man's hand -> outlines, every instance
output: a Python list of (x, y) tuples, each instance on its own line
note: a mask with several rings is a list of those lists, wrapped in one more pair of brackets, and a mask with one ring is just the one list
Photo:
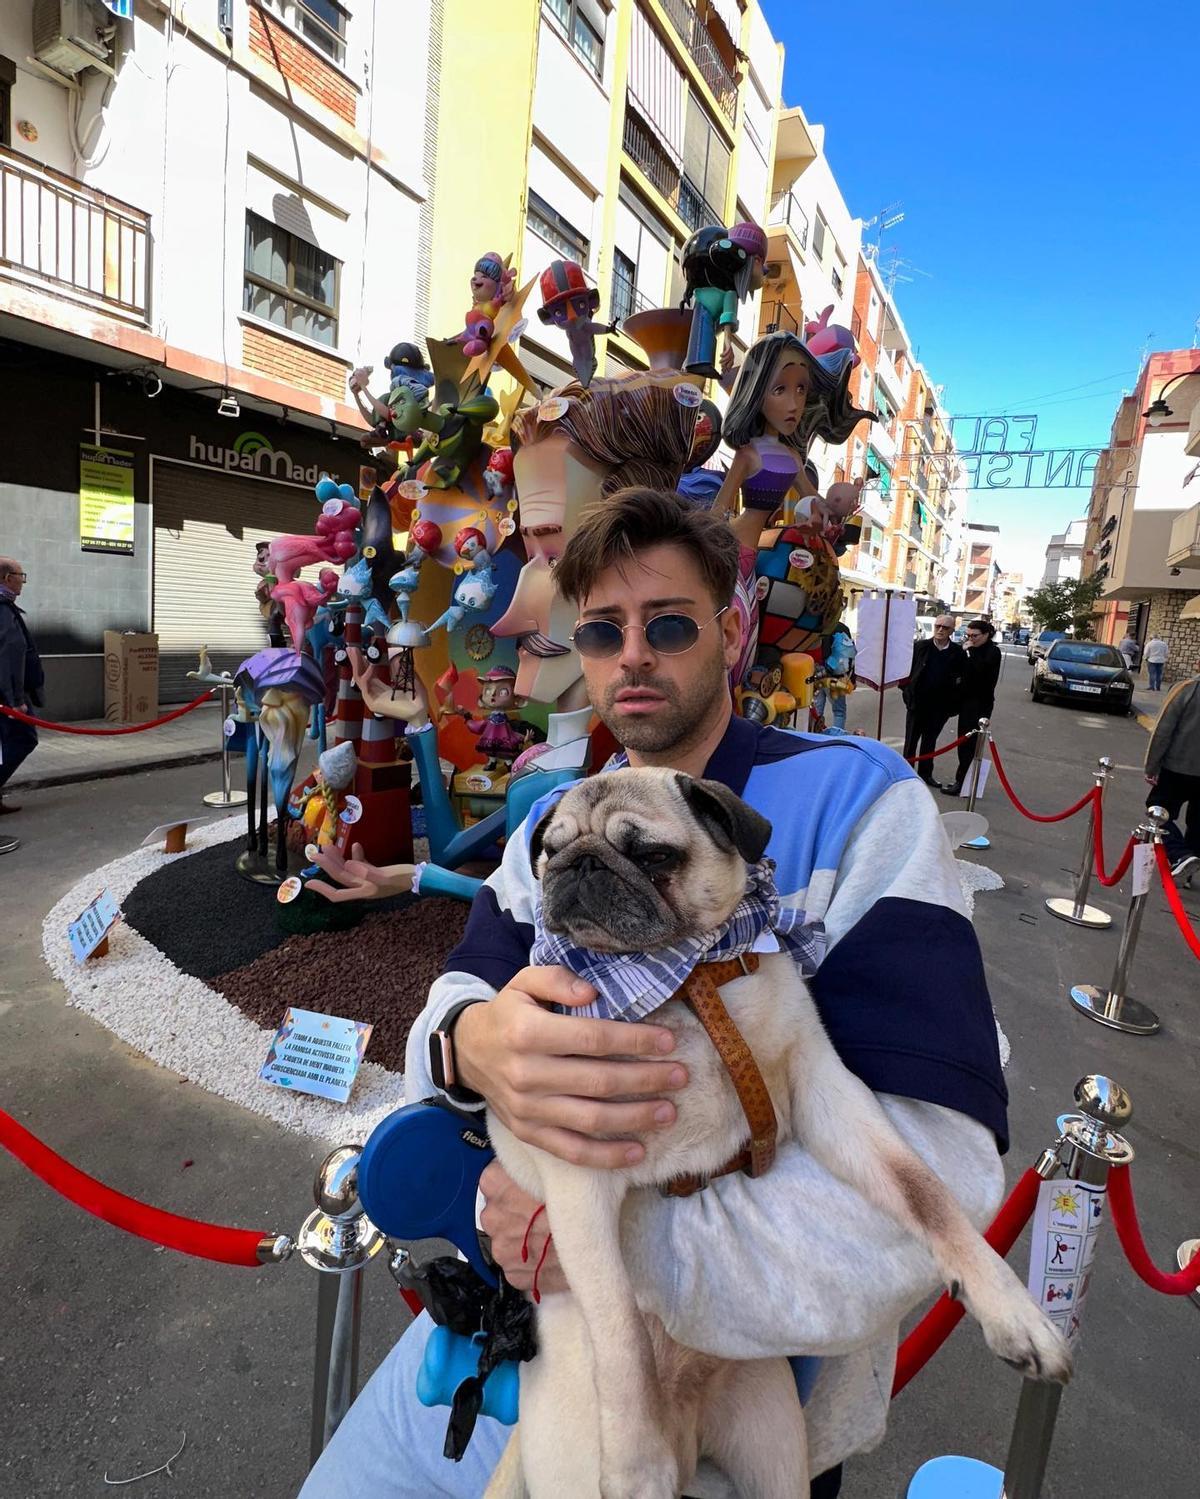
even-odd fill
[[(491, 1254), (503, 1271), (506, 1279), (516, 1290), (529, 1292), (550, 1230), (544, 1211), (533, 1221), (540, 1204), (518, 1187), (497, 1162), (493, 1161), (484, 1169), (479, 1184), (486, 1201), (479, 1222), (491, 1239)], [(537, 1277), (539, 1294), (551, 1294), (569, 1289), (552, 1242)]]
[(573, 1164), (612, 1169), (641, 1161), (645, 1147), (623, 1136), (664, 1128), (674, 1122), (676, 1112), (667, 1095), (687, 1084), (687, 1069), (668, 1058), (676, 1042), (671, 1030), (651, 1024), (576, 1018), (547, 1012), (541, 1004), (584, 1005), (594, 999), (594, 990), (561, 966), (525, 968), (490, 1001), (472, 1005), (458, 1016), (454, 1032), (457, 1071), (462, 1084), (485, 1097), (490, 1108), (517, 1138)]
[(1158, 777), (1157, 774), (1153, 775), (1147, 773), (1145, 776), (1145, 780), (1148, 785), (1153, 786), (1157, 784)]
[(352, 857), (347, 860), (333, 845), (317, 852), (312, 860), (336, 882), (337, 886), (318, 880), (310, 880), (304, 888), (320, 894), (332, 902), (381, 899), (398, 894), (411, 892), (415, 866), (408, 864), (376, 866), (366, 861), (362, 844), (352, 845)]

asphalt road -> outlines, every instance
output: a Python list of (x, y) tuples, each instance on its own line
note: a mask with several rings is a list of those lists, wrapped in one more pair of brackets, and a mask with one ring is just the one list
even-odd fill
[[(228, 1269), (158, 1251), (74, 1210), (8, 1160), (1, 1161), (0, 1253), (10, 1283), (0, 1350), (0, 1495), (12, 1499), (107, 1492), (101, 1477), (124, 1478), (161, 1464), (188, 1435), (174, 1478), (150, 1477), (129, 1492), (290, 1499), (306, 1467), (315, 1277), (301, 1262), (255, 1271)], [(194, 810), (213, 780), (212, 766), (195, 766), (25, 793), (23, 813), (4, 822), (26, 845), (0, 862), (3, 962), (0, 966), (0, 1101), (75, 1163), (127, 1191), (180, 1212), (246, 1226), (294, 1231), (311, 1205), (310, 1178), (321, 1150), (154, 1067), (66, 1003), (40, 956), (40, 920), (70, 882), (130, 848), (151, 825)], [(1134, 1101), (1135, 1182), (1146, 1239), (1158, 1264), (1171, 1267), (1176, 1242), (1200, 1232), (1200, 1091), (1197, 1087), (1199, 968), (1183, 946), (1160, 894), (1150, 896), (1132, 987), (1164, 1017), (1163, 1034), (1145, 1040), (1114, 1034), (1077, 1015), (1063, 997), (1070, 981), (1107, 979), (1118, 935), (1078, 931), (1048, 917), (1041, 905), (1045, 893), (1066, 893), (1082, 836), (1080, 822), (1039, 826), (1019, 819), (990, 786), (982, 806), (992, 820), (993, 849), (975, 857), (1005, 876), (1005, 890), (978, 896), (975, 911), (997, 1011), (1013, 1045), (1011, 1179), (1051, 1141), (1078, 1076), (1105, 1070), (1129, 1088)], [(1157, 1296), (1132, 1278), (1111, 1235), (1102, 1244), (1074, 1383), (1065, 1396), (1045, 1494), (1060, 1499), (1102, 1492), (1158, 1499), (1190, 1499), (1196, 1492), (1195, 1380), (1200, 1369), (1200, 1311), (1188, 1301)], [(969, 1321), (898, 1402), (884, 1447), (848, 1467), (845, 1499), (896, 1499), (922, 1460), (954, 1450), (1003, 1464), (1020, 1379), (991, 1357)], [(994, 726), (1016, 788), (1039, 810), (1057, 809), (1078, 798), (1097, 754), (1109, 753), (1122, 768), (1107, 803), (1111, 860), (1142, 807), (1145, 733), (1135, 722), (1029, 703), (1023, 653), (1008, 654)], [(371, 1369), (406, 1320), (382, 1263), (367, 1274), (363, 1370)], [(873, 703), (861, 692), (851, 699), (851, 725), (874, 726)], [(884, 735), (900, 736), (901, 706), (890, 693)], [(1119, 915), (1126, 889), (1092, 897)], [(1200, 894), (1185, 898), (1200, 923)]]

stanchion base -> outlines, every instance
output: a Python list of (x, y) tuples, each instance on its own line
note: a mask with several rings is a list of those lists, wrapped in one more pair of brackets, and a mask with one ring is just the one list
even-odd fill
[(296, 873), (303, 867), (303, 862), (288, 851), (288, 867), (281, 872), (276, 868), (274, 851), (272, 847), (265, 858), (256, 851), (244, 850), (237, 856), (235, 867), (239, 875), (249, 881), (264, 885), (277, 886), (292, 874)]
[[(1200, 1239), (1190, 1239), (1182, 1243), (1177, 1250), (1177, 1265), (1180, 1270), (1186, 1269), (1200, 1252)], [(1195, 1305), (1200, 1306), (1200, 1289), (1191, 1294), (1190, 1298)]]
[(1002, 1471), (982, 1461), (966, 1457), (944, 1456), (923, 1464), (914, 1476), (906, 1492), (905, 1499), (1002, 1499), (1004, 1476)]
[(1105, 1026), (1122, 1032), (1139, 1035), (1155, 1034), (1160, 1028), (1160, 1021), (1156, 1014), (1148, 1007), (1129, 997), (1112, 996), (1108, 990), (1092, 985), (1076, 985), (1071, 988), (1069, 996), (1072, 1003), (1088, 1017)]
[(204, 795), (202, 800), (205, 805), (217, 808), (227, 808), (244, 805), (247, 800), (247, 792), (238, 790), (232, 790), (227, 797), (223, 791), (215, 791)]
[(991, 841), (985, 834), (978, 837), (967, 841), (960, 846), (967, 849), (976, 850), (985, 850), (991, 847)]
[(1077, 909), (1073, 898), (1065, 897), (1046, 898), (1045, 905), (1046, 909), (1057, 918), (1078, 926), (1099, 929), (1111, 927), (1113, 917), (1099, 908), (1085, 904), (1082, 908)]

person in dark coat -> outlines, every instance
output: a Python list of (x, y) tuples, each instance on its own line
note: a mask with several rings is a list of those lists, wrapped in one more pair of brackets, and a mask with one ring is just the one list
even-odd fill
[[(41, 705), (44, 676), (38, 652), (17, 602), (28, 576), (15, 559), (0, 556), (0, 704), (27, 712)], [(3, 799), (3, 787), (37, 745), (37, 734), (34, 727), (0, 714), (0, 815), (16, 812), (20, 809)], [(0, 852), (8, 852), (19, 846), (17, 839), (0, 838)]]
[[(902, 696), (907, 710), (904, 749), (906, 759), (929, 754), (936, 748), (938, 738), (948, 719), (958, 710), (961, 694), (961, 681), (966, 659), (963, 648), (951, 639), (955, 622), (951, 615), (941, 615), (935, 620), (932, 637), (915, 642), (910, 674), (902, 686)], [(917, 759), (915, 771), (928, 785), (934, 786), (933, 761)]]
[[(966, 628), (965, 666), (963, 672), (957, 731), (960, 737), (977, 728), (980, 717), (991, 717), (994, 709), (995, 692), (1002, 664), (1002, 653), (994, 641), (995, 628), (991, 622), (981, 618), (970, 622)], [(951, 795), (960, 795), (975, 749), (974, 738), (959, 747), (956, 781), (941, 788)]]

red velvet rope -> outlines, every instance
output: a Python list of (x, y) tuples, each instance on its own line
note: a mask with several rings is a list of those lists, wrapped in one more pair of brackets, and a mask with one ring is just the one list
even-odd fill
[(214, 686), (182, 707), (147, 723), (111, 728), (91, 728), (48, 721), (1, 704), (0, 713), (38, 728), (78, 735), (95, 736), (111, 736), (132, 734), (157, 727), (183, 716), (211, 699), (218, 689)]
[(956, 739), (949, 744), (926, 754), (913, 756), (905, 756), (906, 761), (911, 765), (921, 761), (929, 760), (953, 751), (971, 739), (977, 731), (972, 731)]
[(119, 1228), (167, 1248), (208, 1260), (245, 1267), (258, 1267), (258, 1246), (265, 1235), (262, 1231), (231, 1228), (190, 1219), (151, 1206), (108, 1187), (64, 1160), (4, 1111), (0, 1109), (0, 1144), (58, 1193), (81, 1208)]
[(1196, 1256), (1185, 1269), (1169, 1274), (1159, 1271), (1149, 1257), (1138, 1222), (1129, 1167), (1121, 1164), (1110, 1169), (1108, 1183), (1108, 1196), (1113, 1220), (1121, 1246), (1131, 1267), (1141, 1280), (1152, 1289), (1167, 1295), (1188, 1295), (1200, 1288), (1200, 1255)]
[(1200, 959), (1200, 936), (1192, 926), (1182, 903), (1181, 897), (1172, 875), (1170, 860), (1163, 845), (1155, 843), (1155, 855), (1160, 877), (1168, 904), (1183, 936), (1194, 956)]
[(1068, 819), (1082, 810), (1097, 797), (1099, 788), (1093, 787), (1076, 803), (1062, 812), (1047, 815), (1035, 813), (1025, 807), (1015, 793), (1006, 775), (997, 745), (993, 741), (992, 748), (992, 759), (1001, 785), (1019, 813), (1030, 820), (1041, 823), (1052, 823)]
[[(891, 1398), (899, 1394), (944, 1343), (965, 1313), (964, 1305), (943, 1294), (925, 1316), (912, 1330), (899, 1346)], [(1042, 1177), (1031, 1167), (1024, 1172), (984, 1235), (988, 1244), (1002, 1256), (1006, 1257), (1033, 1213)]]
[(1094, 859), (1096, 876), (1101, 885), (1110, 888), (1118, 884), (1130, 866), (1136, 841), (1134, 837), (1130, 837), (1116, 866), (1111, 873), (1106, 873), (1104, 867), (1103, 811), (1102, 798), (1096, 797), (1093, 833)]

